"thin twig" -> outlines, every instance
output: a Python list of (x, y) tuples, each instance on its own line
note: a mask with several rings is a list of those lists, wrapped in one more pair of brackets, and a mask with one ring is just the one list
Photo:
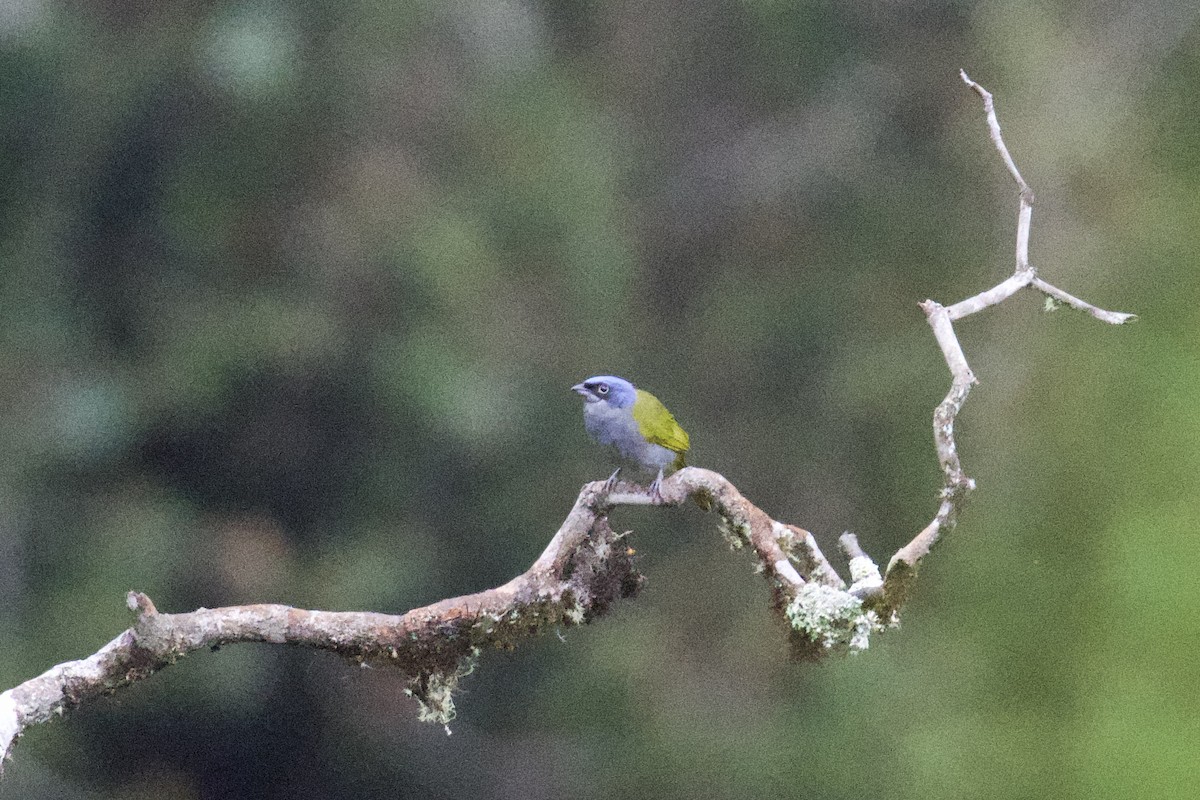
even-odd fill
[(921, 305), (952, 375), (951, 388), (933, 414), (934, 441), (944, 479), (934, 519), (892, 557), (884, 577), (851, 533), (844, 534), (840, 543), (850, 562), (850, 587), (834, 570), (809, 531), (771, 519), (718, 473), (692, 467), (681, 470), (662, 483), (662, 503), (654, 503), (643, 489), (622, 483), (606, 494), (602, 481), (584, 486), (566, 520), (530, 569), (502, 586), (395, 615), (361, 612), (310, 611), (279, 605), (242, 606), (163, 615), (145, 595), (132, 591), (126, 599), (137, 621), (89, 658), (63, 663), (0, 695), (0, 764), (21, 732), (85, 701), (139, 681), (197, 649), (243, 642), (285, 643), (333, 651), (359, 663), (386, 664), (398, 669), (421, 706), (421, 718), (447, 723), (453, 716), (452, 691), (483, 648), (508, 648), (543, 632), (600, 618), (615, 601), (635, 595), (644, 579), (634, 568), (632, 548), (609, 526), (608, 515), (616, 505), (680, 505), (689, 500), (718, 515), (721, 529), (733, 546), (749, 546), (772, 591), (773, 605), (787, 623), (794, 654), (809, 658), (866, 648), (869, 633), (898, 620), (898, 612), (913, 588), (918, 566), (946, 529), (953, 527), (962, 501), (976, 486), (962, 469), (954, 436), (955, 421), (976, 381), (954, 330), (953, 322), (1001, 302), (1027, 286), (1106, 322), (1120, 324), (1136, 318), (1131, 314), (1102, 310), (1041, 280), (1030, 265), (1028, 251), (1033, 196), (1004, 143), (991, 94), (961, 72), (962, 80), (983, 99), (991, 138), (1020, 191), (1014, 275), (992, 288), (947, 307), (928, 299)]
[(1085, 311), (1100, 320), (1110, 324), (1123, 324), (1136, 319), (1136, 315), (1130, 313), (1110, 311), (1099, 308), (1056, 287), (1039, 278), (1035, 277), (1032, 281), (1031, 285), (1055, 301), (1064, 303), (1078, 310)]
[(992, 94), (968, 77), (965, 70), (960, 70), (960, 78), (983, 99), (990, 136), (1002, 159), (1018, 186), (1020, 199), (1016, 244), (1016, 260), (1018, 273), (1025, 271), (1029, 265), (1028, 251), (1034, 194), (1020, 173), (1004, 141), (996, 113)]
[(971, 79), (964, 70), (960, 70), (960, 76), (964, 83), (976, 92), (982, 99), (984, 103), (987, 124), (991, 138), (1001, 157), (1018, 186), (1020, 193), (1032, 197), (1032, 191), (1021, 175), (1003, 139), (999, 122), (995, 111), (993, 95), (983, 87)]
[(933, 420), (935, 447), (944, 478), (937, 512), (933, 520), (893, 556), (886, 571), (882, 601), (878, 606), (880, 613), (893, 613), (901, 607), (911, 592), (919, 563), (937, 542), (942, 533), (955, 525), (961, 503), (976, 485), (962, 469), (954, 436), (955, 420), (977, 379), (969, 366), (954, 329), (953, 322), (1002, 302), (1026, 287), (1032, 287), (1058, 302), (1065, 303), (1108, 323), (1121, 324), (1137, 318), (1132, 314), (1104, 310), (1073, 296), (1039, 278), (1029, 260), (1029, 244), (1034, 194), (1020, 173), (1004, 141), (991, 93), (960, 71), (963, 82), (982, 98), (991, 140), (1018, 187), (1019, 205), (1014, 273), (994, 287), (947, 307), (928, 299), (921, 305), (952, 376), (952, 385), (947, 395), (934, 411)]

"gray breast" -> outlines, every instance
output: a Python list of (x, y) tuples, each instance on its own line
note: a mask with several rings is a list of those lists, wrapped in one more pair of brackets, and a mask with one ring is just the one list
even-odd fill
[(585, 429), (598, 444), (614, 448), (623, 460), (653, 471), (670, 465), (675, 460), (675, 453), (666, 448), (645, 441), (628, 410), (616, 409), (606, 403), (589, 403), (584, 406)]

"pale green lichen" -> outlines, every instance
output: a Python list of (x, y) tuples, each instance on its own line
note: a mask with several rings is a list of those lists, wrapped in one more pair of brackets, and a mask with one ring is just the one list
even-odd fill
[(803, 537), (796, 530), (778, 522), (773, 522), (772, 529), (776, 542), (787, 555), (789, 559), (808, 580), (830, 586), (843, 586), (844, 582), (834, 569), (820, 555), (820, 550), (812, 534), (802, 530)]
[(785, 610), (786, 616), (796, 631), (808, 641), (825, 651), (840, 651), (857, 652), (867, 649), (871, 632), (882, 627), (875, 612), (864, 609), (860, 600), (848, 592), (809, 582), (803, 586)]
[(751, 530), (749, 525), (745, 522), (735, 523), (728, 517), (721, 515), (718, 519), (718, 529), (729, 545), (731, 549), (736, 550), (741, 549), (749, 543)]
[(580, 625), (584, 623), (586, 617), (584, 607), (577, 602), (572, 602), (563, 609), (563, 617), (569, 622), (574, 625)]
[(447, 734), (450, 734), (449, 724), (456, 716), (453, 694), (461, 678), (470, 674), (474, 670), (479, 652), (478, 648), (472, 648), (470, 655), (464, 658), (453, 673), (434, 672), (412, 679), (405, 693), (415, 698), (419, 705), (418, 719), (423, 722), (435, 722), (445, 726)]
[[(841, 578), (833, 568), (825, 564), (819, 563), (810, 569), (808, 576), (811, 581), (822, 584), (829, 585), (834, 585), (841, 584)], [(789, 557), (799, 566), (803, 567), (803, 562), (794, 556)]]
[(423, 722), (436, 722), (447, 725), (456, 715), (453, 698), (453, 692), (457, 685), (457, 675), (436, 674), (428, 676), (420, 692), (411, 688), (404, 690), (416, 699), (419, 705), (418, 719)]
[(859, 598), (873, 597), (881, 594), (883, 587), (883, 579), (877, 566), (869, 557), (864, 555), (851, 558), (849, 564), (849, 569), (852, 582), (849, 591)]
[(864, 555), (851, 558), (849, 562), (849, 570), (852, 584), (864, 583), (882, 586), (882, 577), (876, 564), (868, 557)]

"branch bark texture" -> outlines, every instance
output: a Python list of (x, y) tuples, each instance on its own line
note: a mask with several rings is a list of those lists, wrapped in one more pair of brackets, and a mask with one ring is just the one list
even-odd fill
[(1047, 296), (1047, 310), (1053, 310), (1063, 303), (1109, 324), (1123, 324), (1137, 318), (1133, 314), (1104, 310), (1057, 288), (1039, 277), (1029, 258), (1029, 250), (1034, 194), (1022, 176), (1004, 141), (991, 93), (969, 77), (965, 71), (959, 71), (962, 81), (982, 99), (990, 138), (1017, 186), (1019, 202), (1014, 273), (999, 284), (947, 307), (928, 299), (919, 304), (926, 316), (952, 376), (951, 386), (943, 401), (934, 409), (933, 424), (935, 447), (944, 478), (938, 510), (933, 520), (890, 560), (885, 579), (885, 594), (897, 609), (910, 590), (919, 563), (936, 543), (944, 531), (954, 526), (961, 503), (975, 488), (975, 483), (963, 470), (954, 436), (955, 422), (972, 388), (978, 381), (967, 361), (954, 329), (954, 322), (1002, 302), (1026, 287), (1031, 287)]
[[(143, 679), (196, 650), (246, 642), (289, 644), (336, 652), (356, 663), (393, 667), (406, 677), (407, 691), (419, 701), (422, 719), (447, 724), (454, 716), (452, 692), (484, 649), (508, 648), (553, 628), (583, 624), (605, 614), (616, 601), (636, 595), (644, 578), (635, 569), (634, 553), (612, 529), (608, 516), (615, 506), (652, 504), (642, 488), (619, 482), (611, 494), (598, 482), (584, 486), (572, 509), (544, 551), (525, 573), (494, 589), (445, 600), (398, 615), (363, 612), (328, 612), (266, 604), (208, 609), (179, 614), (161, 614), (147, 595), (130, 591), (126, 602), (136, 616), (134, 624), (88, 658), (64, 663), (0, 695), (0, 756), (7, 755), (16, 737), (28, 727), (49, 720), (90, 699)], [(787, 621), (797, 654), (811, 659), (839, 649), (863, 649), (878, 619), (838, 576), (808, 531), (773, 520), (718, 473), (693, 467), (681, 470), (662, 484), (662, 505), (679, 506), (690, 498), (719, 515), (721, 529), (736, 546), (750, 548), (771, 588), (775, 607)]]
[[(0, 764), (22, 731), (97, 696), (139, 681), (196, 650), (243, 642), (288, 644), (333, 651), (356, 663), (393, 666), (406, 678), (408, 692), (419, 701), (421, 718), (446, 724), (454, 717), (452, 692), (483, 650), (510, 647), (555, 627), (583, 624), (604, 615), (616, 601), (636, 595), (642, 583), (632, 551), (610, 525), (609, 514), (617, 506), (654, 504), (643, 489), (621, 482), (609, 493), (602, 481), (585, 485), (565, 520), (541, 555), (526, 572), (501, 586), (394, 615), (366, 612), (333, 612), (298, 609), (280, 605), (250, 605), (163, 615), (145, 595), (131, 591), (126, 600), (135, 617), (134, 624), (88, 658), (61, 664), (0, 695)], [(898, 624), (899, 612), (913, 588), (918, 566), (945, 531), (954, 525), (962, 501), (976, 486), (962, 468), (954, 436), (955, 421), (977, 380), (956, 335), (953, 322), (995, 305), (1028, 286), (1047, 295), (1051, 304), (1066, 304), (1114, 325), (1134, 319), (1132, 314), (1102, 310), (1038, 278), (1028, 256), (1033, 196), (1004, 143), (991, 94), (963, 73), (962, 80), (983, 99), (990, 137), (1018, 188), (1019, 201), (1015, 272), (1002, 283), (948, 307), (929, 299), (920, 304), (951, 372), (951, 388), (933, 413), (934, 444), (944, 478), (934, 519), (893, 555), (883, 573), (849, 532), (839, 542), (849, 562), (848, 582), (833, 568), (809, 531), (774, 519), (743, 496), (731, 482), (715, 472), (690, 466), (663, 482), (661, 505), (678, 506), (690, 501), (717, 516), (719, 528), (733, 546), (751, 551), (771, 590), (772, 606), (784, 623), (795, 656), (807, 659), (866, 649), (872, 632)]]

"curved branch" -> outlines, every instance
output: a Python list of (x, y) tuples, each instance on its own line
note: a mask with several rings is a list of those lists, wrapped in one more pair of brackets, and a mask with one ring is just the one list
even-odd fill
[[(615, 506), (654, 504), (642, 488), (620, 482), (610, 495), (598, 481), (584, 486), (572, 509), (544, 551), (525, 573), (494, 589), (445, 600), (398, 615), (364, 612), (328, 612), (265, 604), (208, 609), (178, 614), (161, 614), (146, 595), (130, 591), (126, 602), (136, 614), (135, 624), (88, 658), (64, 663), (0, 695), (0, 763), (24, 729), (49, 720), (90, 699), (140, 681), (194, 651), (245, 642), (289, 644), (335, 652), (355, 662), (394, 667), (406, 677), (407, 691), (420, 702), (422, 719), (447, 724), (454, 716), (452, 692), (484, 648), (508, 648), (556, 627), (583, 624), (604, 615), (615, 601), (636, 595), (643, 581), (634, 564), (634, 552), (612, 528), (607, 517)], [(849, 592), (808, 531), (773, 520), (717, 472), (691, 467), (678, 472), (662, 483), (662, 505), (677, 506), (689, 499), (718, 514), (721, 529), (734, 545), (749, 547), (772, 590), (773, 606), (789, 624), (791, 640), (798, 657), (816, 657), (839, 650), (865, 648), (876, 618)]]
[(195, 650), (243, 642), (290, 644), (335, 652), (355, 662), (392, 666), (405, 676), (408, 691), (421, 703), (420, 718), (447, 724), (454, 716), (452, 691), (484, 648), (506, 648), (556, 627), (581, 624), (603, 616), (616, 601), (636, 595), (643, 581), (634, 564), (634, 553), (612, 529), (607, 518), (614, 507), (624, 505), (680, 505), (689, 500), (718, 516), (720, 529), (734, 548), (750, 548), (772, 592), (772, 607), (786, 623), (793, 654), (804, 659), (866, 649), (871, 632), (897, 623), (899, 611), (913, 588), (918, 566), (946, 529), (954, 526), (961, 501), (976, 487), (961, 467), (953, 427), (976, 379), (954, 331), (953, 322), (1001, 302), (1027, 286), (1046, 294), (1050, 303), (1064, 303), (1115, 325), (1134, 319), (1134, 315), (1100, 309), (1041, 280), (1028, 260), (1033, 195), (1004, 144), (991, 94), (963, 74), (961, 79), (983, 98), (991, 138), (1017, 184), (1019, 204), (1015, 273), (997, 286), (947, 307), (928, 299), (921, 305), (952, 375), (951, 389), (933, 413), (934, 441), (943, 479), (938, 510), (932, 521), (891, 558), (884, 576), (850, 532), (839, 541), (849, 561), (850, 586), (838, 575), (807, 530), (771, 519), (717, 472), (691, 467), (678, 471), (662, 484), (659, 504), (644, 489), (620, 482), (610, 494), (602, 481), (586, 485), (549, 545), (525, 573), (496, 588), (439, 602), (398, 615), (303, 610), (280, 605), (251, 605), (163, 615), (145, 595), (131, 591), (126, 599), (136, 623), (88, 658), (64, 663), (0, 695), (0, 765), (21, 732), (90, 699), (139, 681)]

